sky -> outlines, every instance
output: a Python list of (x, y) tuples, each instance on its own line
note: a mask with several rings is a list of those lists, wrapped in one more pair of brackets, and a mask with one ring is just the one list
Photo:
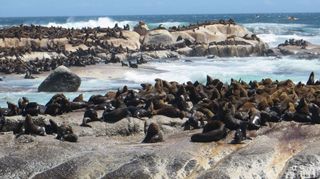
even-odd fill
[(0, 0), (0, 17), (49, 16), (73, 16), (104, 15), (123, 15), (174, 14), (210, 14), (233, 13), (276, 13), (281, 12), (285, 13), (290, 12), (319, 12), (320, 0), (218, 0), (140, 0)]

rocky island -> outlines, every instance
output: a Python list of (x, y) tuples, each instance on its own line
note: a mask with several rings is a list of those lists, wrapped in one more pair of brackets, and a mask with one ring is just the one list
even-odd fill
[(33, 74), (37, 74), (44, 71), (50, 71), (61, 65), (68, 66), (82, 66), (100, 63), (114, 63), (121, 62), (126, 65), (141, 63), (154, 59), (178, 58), (181, 56), (207, 56), (232, 57), (259, 56), (264, 55), (268, 48), (267, 44), (263, 42), (255, 35), (242, 26), (238, 25), (232, 20), (220, 20), (195, 24), (185, 27), (174, 27), (167, 29), (161, 26), (155, 29), (149, 30), (145, 23), (141, 22), (131, 31), (129, 26), (119, 27), (117, 25), (113, 28), (97, 28), (67, 29), (55, 27), (27, 26), (22, 25), (18, 27), (5, 28), (0, 30), (0, 71), (7, 74), (16, 73), (24, 73), (29, 70), (28, 78)]

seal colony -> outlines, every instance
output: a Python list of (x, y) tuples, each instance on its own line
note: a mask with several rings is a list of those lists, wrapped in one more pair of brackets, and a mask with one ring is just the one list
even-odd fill
[(45, 71), (53, 70), (62, 64), (67, 67), (74, 66), (80, 66), (93, 65), (99, 63), (116, 63), (121, 62), (122, 66), (127, 66), (138, 69), (138, 65), (146, 62), (152, 59), (165, 58), (177, 58), (183, 56), (239, 56), (239, 57), (256, 55), (259, 56), (264, 55), (268, 46), (264, 43), (254, 34), (231, 20), (208, 21), (187, 26), (172, 27), (168, 29), (161, 26), (155, 29), (150, 30), (144, 22), (140, 22), (131, 32), (129, 25), (120, 28), (117, 24), (112, 28), (98, 28), (67, 29), (59, 27), (45, 27), (32, 25), (28, 26), (23, 25), (0, 29), (0, 72), (7, 74), (17, 73), (20, 74), (26, 74), (26, 78), (32, 79), (32, 74), (38, 74)]
[[(217, 79), (207, 76), (206, 84), (202, 84), (197, 81), (180, 84), (176, 82), (156, 79), (154, 85), (146, 83), (141, 84), (141, 89), (137, 90), (132, 90), (125, 86), (117, 91), (112, 91), (108, 92), (104, 95), (92, 95), (88, 101), (84, 101), (82, 94), (71, 101), (62, 94), (55, 94), (46, 105), (41, 105), (34, 102), (30, 102), (25, 96), (18, 101), (18, 105), (8, 102), (8, 108), (0, 108), (0, 128), (3, 133), (12, 130), (18, 136), (25, 134), (39, 135), (52, 134), (56, 134), (58, 139), (73, 142), (78, 141), (78, 136), (74, 134), (72, 128), (66, 124), (59, 126), (51, 119), (50, 124), (36, 124), (32, 121), (33, 116), (42, 115), (48, 115), (55, 116), (81, 109), (85, 109), (83, 118), (79, 117), (82, 122), (81, 127), (91, 127), (90, 123), (96, 121), (111, 123), (116, 123), (128, 117), (133, 117), (138, 118), (146, 122), (145, 130), (146, 136), (142, 143), (149, 143), (160, 142), (164, 140), (163, 135), (160, 130), (160, 125), (153, 123), (147, 125), (148, 119), (155, 115), (161, 115), (173, 118), (188, 118), (182, 127), (186, 130), (190, 130), (203, 128), (203, 132), (192, 135), (191, 142), (209, 142), (218, 141), (225, 138), (234, 130), (234, 139), (230, 143), (237, 144), (251, 138), (247, 135), (247, 131), (255, 131), (271, 123), (278, 123), (284, 121), (293, 121), (301, 123), (314, 124), (320, 124), (320, 81), (315, 81), (314, 73), (312, 71), (306, 84), (300, 82), (296, 84), (290, 80), (280, 81), (273, 81), (270, 79), (263, 79), (260, 81), (251, 81), (247, 83), (243, 81), (231, 79), (230, 84), (226, 84)], [(9, 125), (5, 117), (20, 115), (26, 116), (25, 121), (21, 121), (17, 126), (11, 126), (10, 130), (4, 130), (4, 126)], [(102, 116), (97, 115), (98, 110), (103, 110)]]

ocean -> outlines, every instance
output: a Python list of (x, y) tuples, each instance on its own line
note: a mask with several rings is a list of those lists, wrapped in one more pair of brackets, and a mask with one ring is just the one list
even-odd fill
[[(72, 98), (80, 93), (84, 93), (87, 99), (93, 94), (102, 94), (109, 90), (114, 90), (126, 84), (133, 88), (137, 88), (140, 83), (149, 82), (153, 82), (155, 78), (159, 78), (181, 82), (196, 81), (204, 82), (207, 74), (224, 81), (229, 82), (231, 78), (236, 79), (241, 79), (246, 81), (255, 80), (260, 80), (263, 78), (270, 78), (280, 80), (291, 79), (296, 82), (306, 82), (311, 71), (314, 71), (316, 75), (320, 75), (320, 60), (295, 59), (288, 57), (277, 59), (270, 57), (223, 58), (209, 59), (205, 57), (199, 58), (187, 58), (193, 62), (189, 63), (185, 62), (186, 58), (173, 61), (167, 60), (149, 63), (148, 67), (154, 69), (154, 71), (131, 71), (124, 74), (122, 79), (112, 80), (82, 79), (83, 82), (78, 93), (66, 93), (68, 97)], [(211, 20), (227, 19), (232, 18), (238, 23), (246, 27), (251, 31), (257, 34), (264, 42), (268, 43), (270, 47), (274, 47), (290, 38), (303, 39), (316, 44), (320, 44), (320, 13), (298, 13), (294, 14), (231, 14), (209, 15), (154, 15), (132, 16), (106, 16), (84, 17), (28, 17), (0, 18), (0, 28), (4, 28), (24, 24), (32, 24), (46, 26), (59, 26), (69, 28), (96, 27), (112, 27), (117, 23), (121, 26), (129, 24), (132, 29), (138, 22), (142, 20), (146, 22), (150, 28), (155, 28), (161, 24), (166, 27), (184, 25)], [(37, 87), (43, 79), (27, 80), (4, 78), (4, 81), (0, 83), (0, 107), (6, 106), (6, 101), (16, 102), (21, 96), (27, 96), (32, 100), (44, 104), (48, 101), (53, 94), (49, 93), (37, 93)], [(293, 21), (287, 20), (289, 16), (293, 16), (297, 19)]]

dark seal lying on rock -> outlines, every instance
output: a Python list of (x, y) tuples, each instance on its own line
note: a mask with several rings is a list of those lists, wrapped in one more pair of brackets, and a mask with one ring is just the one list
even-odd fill
[(40, 92), (73, 92), (77, 91), (81, 84), (81, 80), (80, 77), (70, 71), (67, 67), (63, 66), (59, 66), (59, 67), (55, 69), (53, 73), (52, 73), (42, 82), (38, 88), (39, 93)]

